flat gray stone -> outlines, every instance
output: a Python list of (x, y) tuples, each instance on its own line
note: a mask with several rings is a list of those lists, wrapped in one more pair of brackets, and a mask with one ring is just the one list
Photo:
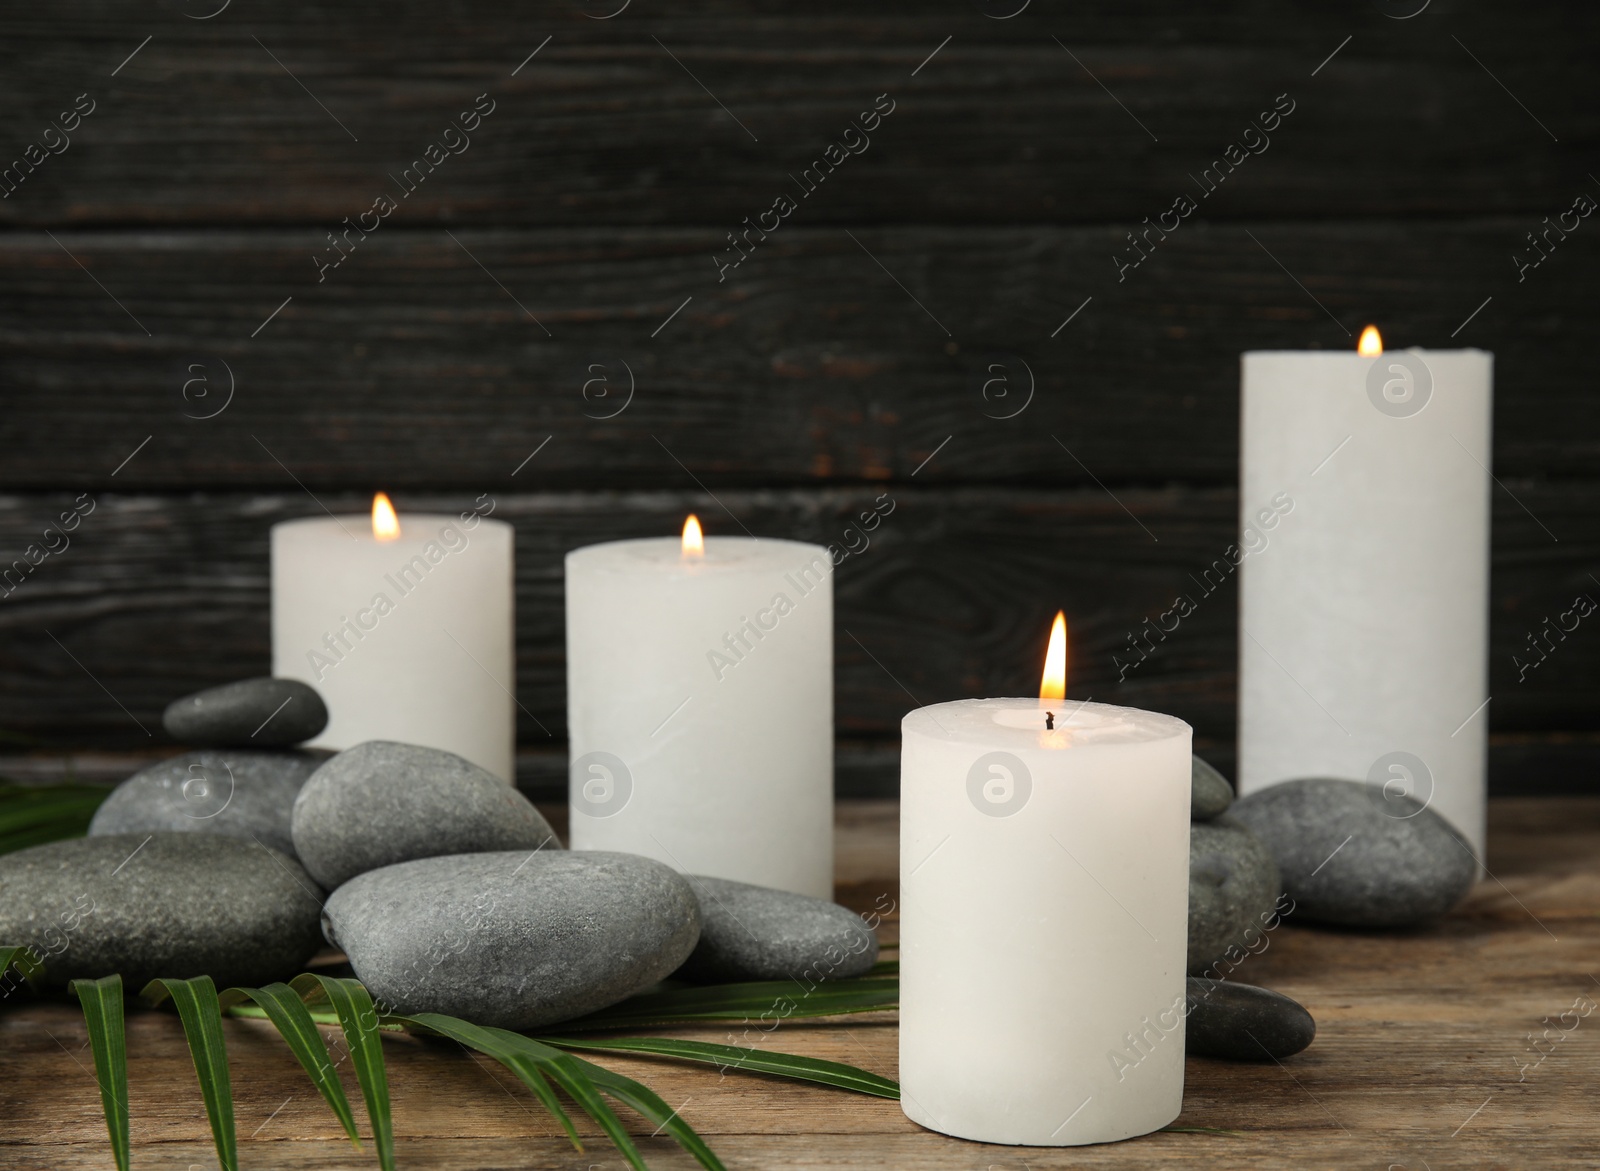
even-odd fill
[(1278, 869), (1269, 850), (1246, 828), (1227, 815), (1209, 822), (1191, 823), (1188, 938), (1188, 972), (1198, 974), (1218, 963), (1236, 964), (1252, 949), (1260, 950), (1262, 935), (1278, 924), (1276, 906), (1281, 890)]
[(328, 900), (322, 917), (325, 937), (346, 953), (359, 978), (383, 1006), (404, 1013), (436, 1012), (460, 1017), (481, 1025), (524, 1030), (574, 1018), (614, 1004), (668, 976), (691, 954), (700, 933), (698, 906), (687, 881), (668, 866), (639, 856), (595, 851), (553, 851), (549, 849), (433, 857), (369, 871), (341, 886)]
[(428, 857), (509, 850), (562, 849), (551, 828), (534, 806), (513, 787), (463, 758), (441, 750), (387, 741), (366, 741), (332, 757), (316, 771), (301, 790), (293, 810), (292, 834), (296, 853), (311, 875), (331, 890), (359, 874), (395, 864)]
[(321, 944), (318, 927), (321, 892), (295, 860), (260, 845), (222, 835), (160, 832), (101, 836), (50, 843), (0, 857), (0, 943), (32, 947), (43, 959), (47, 982), (58, 987), (72, 979), (121, 974), (126, 990), (137, 993), (151, 978), (210, 975), (220, 989), (237, 984), (257, 986), (296, 975)]
[(189, 753), (143, 768), (118, 785), (98, 808), (90, 824), (88, 835), (169, 831), (226, 835), (259, 842), (294, 857), (291, 829), (293, 803), (306, 780), (330, 755), (324, 752), (266, 751), (208, 749)]
[(1186, 1051), (1192, 1055), (1239, 1061), (1269, 1061), (1287, 1057), (1306, 1049), (1315, 1037), (1316, 1025), (1310, 1013), (1295, 1000), (1267, 989), (1225, 981), (1188, 977), (1186, 987)]
[(261, 676), (206, 689), (170, 703), (163, 713), (163, 727), (178, 743), (204, 747), (269, 749), (290, 746), (312, 739), (325, 729), (329, 717), (324, 701), (312, 686), (297, 680)]
[(1477, 863), (1463, 837), (1446, 820), (1408, 795), (1384, 793), (1379, 787), (1353, 780), (1313, 778), (1287, 781), (1250, 794), (1234, 803), (1229, 815), (1251, 828), (1272, 852), (1281, 873), (1286, 893), (1295, 901), (1297, 917), (1335, 924), (1363, 927), (1404, 926), (1436, 918), (1454, 906), (1477, 879)]
[(713, 877), (688, 876), (700, 909), (701, 932), (698, 945), (677, 974), (685, 979), (713, 982), (795, 979), (808, 983), (863, 975), (876, 961), (879, 952), (876, 935), (857, 914), (835, 903), (785, 891)]
[(1192, 756), (1191, 820), (1196, 821), (1210, 820), (1226, 811), (1234, 799), (1233, 787), (1220, 772), (1200, 757)]

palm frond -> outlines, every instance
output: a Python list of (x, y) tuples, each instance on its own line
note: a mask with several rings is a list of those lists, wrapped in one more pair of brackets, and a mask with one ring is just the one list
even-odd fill
[(568, 1093), (609, 1136), (630, 1164), (641, 1171), (646, 1166), (623, 1126), (601, 1097), (601, 1091), (630, 1107), (670, 1135), (708, 1171), (725, 1171), (722, 1163), (697, 1132), (663, 1100), (643, 1084), (573, 1056), (540, 1041), (502, 1029), (483, 1028), (437, 1014), (420, 1014), (403, 1019), (408, 1023), (447, 1036), (508, 1064), (516, 1058), (533, 1065)]
[(30, 946), (0, 946), (0, 979), (4, 979), (9, 973), (14, 968), (31, 987), (38, 988), (39, 978), (43, 971), (36, 949)]
[(211, 977), (202, 975), (191, 979), (158, 978), (147, 984), (141, 996), (153, 1006), (170, 998), (177, 1008), (188, 1042), (222, 1171), (238, 1171), (236, 1128), (225, 1041), (221, 1029), (221, 1005)]
[(129, 1171), (131, 1157), (127, 1083), (127, 1065), (122, 981), (119, 975), (113, 975), (96, 980), (73, 980), (69, 986), (70, 992), (78, 998), (86, 1023), (106, 1123), (114, 1158), (119, 1171)]
[(839, 1015), (892, 1009), (898, 1006), (899, 986), (898, 979), (860, 977), (807, 985), (797, 980), (764, 981), (674, 988), (631, 998), (615, 1006), (561, 1025), (564, 1032), (638, 1028), (665, 1024), (722, 1021), (754, 1022)]
[(898, 1084), (891, 1080), (847, 1064), (783, 1053), (768, 1052), (746, 1047), (668, 1038), (621, 1037), (599, 1040), (541, 1037), (543, 1043), (558, 1048), (605, 1052), (640, 1053), (717, 1066), (724, 1071), (735, 1070), (776, 1075), (895, 1100), (900, 1097)]
[(384, 1055), (382, 1051), (378, 1013), (366, 988), (356, 979), (302, 973), (291, 982), (291, 988), (302, 997), (325, 996), (335, 1010), (364, 1098), (382, 1171), (394, 1171), (394, 1143), (390, 1100)]
[(84, 834), (95, 811), (110, 791), (108, 787), (69, 785), (25, 786), (0, 781), (0, 853), (6, 853), (32, 846)]
[(343, 1087), (334, 1071), (331, 1056), (312, 1015), (299, 994), (287, 984), (275, 983), (262, 988), (230, 988), (221, 994), (221, 1006), (227, 1011), (247, 998), (260, 1008), (263, 1017), (271, 1021), (355, 1145), (361, 1145), (354, 1117)]

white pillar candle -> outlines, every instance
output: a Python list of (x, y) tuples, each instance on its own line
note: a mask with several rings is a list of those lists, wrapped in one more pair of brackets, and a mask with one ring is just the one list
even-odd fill
[(1181, 1113), (1183, 1083), (1191, 728), (1176, 718), (1135, 709), (1062, 700), (984, 699), (938, 704), (911, 712), (902, 722), (900, 1079), (902, 1109), (914, 1122), (949, 1135), (986, 1142), (1051, 1146), (1113, 1141), (1160, 1129)]
[(611, 542), (571, 551), (565, 560), (572, 847), (644, 854), (686, 872), (728, 878), (830, 899), (832, 891), (832, 563), (826, 548), (784, 540), (709, 537), (697, 551), (691, 539), (669, 538)]
[(329, 710), (329, 725), (311, 746), (343, 749), (367, 740), (385, 738), (454, 752), (509, 782), (515, 782), (514, 531), (510, 525), (469, 511), (459, 516), (408, 514), (398, 520), (398, 535), (379, 537), (380, 508), (373, 517), (306, 518), (274, 525), (271, 541), (273, 674), (306, 681), (321, 693)]
[(1402, 792), (1428, 804), (1464, 834), (1481, 860), (1485, 829), (1489, 535), (1492, 355), (1476, 350), (1409, 350), (1365, 355), (1352, 352), (1254, 352), (1242, 358), (1241, 506), (1245, 535), (1240, 588), (1239, 783), (1244, 794), (1293, 777), (1329, 776), (1371, 781), (1379, 805), (1399, 817), (1411, 811), (1392, 796)]

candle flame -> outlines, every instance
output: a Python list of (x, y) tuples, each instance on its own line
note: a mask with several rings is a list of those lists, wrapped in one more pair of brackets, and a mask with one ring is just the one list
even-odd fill
[(391, 501), (384, 492), (378, 492), (375, 496), (372, 508), (372, 528), (375, 539), (381, 542), (394, 541), (402, 535), (397, 515)]
[(1373, 325), (1367, 325), (1360, 336), (1358, 344), (1358, 353), (1362, 356), (1377, 356), (1382, 354), (1383, 350), (1382, 338), (1377, 328)]
[(701, 526), (696, 515), (690, 514), (686, 520), (682, 533), (682, 553), (685, 558), (699, 558), (704, 556), (704, 540)]
[(1058, 611), (1052, 625), (1040, 688), (1040, 699), (1065, 699), (1065, 686), (1067, 651), (1067, 635), (1064, 612)]

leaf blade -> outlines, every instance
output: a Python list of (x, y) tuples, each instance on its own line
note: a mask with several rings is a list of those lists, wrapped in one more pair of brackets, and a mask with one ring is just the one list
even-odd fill
[[(419, 1023), (430, 1020), (433, 1024), (423, 1024), (429, 1030), (499, 1061), (516, 1075), (539, 1099), (541, 1103), (560, 1123), (576, 1150), (584, 1151), (581, 1139), (542, 1071), (538, 1062), (530, 1055), (518, 1051), (484, 1029), (465, 1021), (436, 1014), (419, 1014), (418, 1018), (404, 1018)], [(448, 1020), (449, 1026), (439, 1025)]]
[(230, 988), (222, 994), (223, 1008), (229, 1008), (241, 998), (247, 998), (260, 1008), (263, 1016), (272, 1023), (342, 1126), (354, 1145), (361, 1147), (360, 1138), (349, 1102), (334, 1069), (330, 1053), (313, 1017), (299, 994), (286, 984), (274, 983), (261, 988)]
[(89, 1036), (97, 1080), (100, 1088), (103, 1112), (115, 1161), (119, 1171), (129, 1171), (131, 1155), (130, 1149), (126, 1046), (122, 981), (118, 974), (95, 980), (73, 980), (68, 988), (79, 1000)]
[(650, 1121), (656, 1122), (658, 1132), (664, 1130), (709, 1171), (726, 1171), (725, 1167), (701, 1136), (657, 1095), (642, 1084), (582, 1059), (574, 1058), (579, 1067), (588, 1074), (593, 1083), (629, 1106)]
[(770, 1052), (717, 1043), (667, 1038), (638, 1038), (632, 1037), (585, 1040), (540, 1036), (539, 1041), (554, 1047), (604, 1052), (635, 1052), (718, 1066), (722, 1070), (739, 1069), (823, 1085), (878, 1097), (899, 1100), (899, 1085), (892, 1080), (848, 1064), (790, 1054)]
[(793, 1019), (889, 1010), (899, 1006), (899, 979), (859, 977), (817, 984), (808, 989), (794, 980), (767, 981), (675, 988), (633, 997), (607, 1009), (561, 1024), (563, 1032), (636, 1028), (678, 1023), (717, 1021), (748, 1021), (752, 1017), (772, 1019)]
[(177, 1008), (188, 1043), (222, 1171), (238, 1171), (236, 1127), (225, 1041), (221, 1027), (221, 1006), (214, 984), (209, 976), (203, 975), (191, 979), (157, 978), (146, 985), (142, 995), (156, 1005), (169, 997)]
[(381, 1044), (378, 1016), (369, 992), (358, 980), (308, 973), (295, 977), (290, 987), (303, 997), (317, 989), (325, 993), (337, 1014), (363, 1095), (381, 1168), (385, 1171), (395, 1171), (392, 1115), (385, 1061)]

